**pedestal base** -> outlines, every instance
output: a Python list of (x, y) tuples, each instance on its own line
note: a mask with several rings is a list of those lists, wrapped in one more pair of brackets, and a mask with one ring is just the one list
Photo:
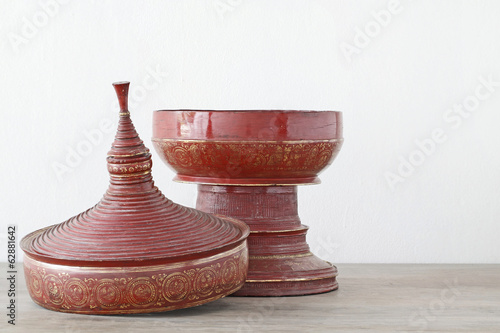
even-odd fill
[(303, 295), (321, 293), (332, 291), (338, 288), (338, 284), (336, 280), (337, 272), (336, 267), (331, 264), (320, 259), (311, 253), (301, 256), (279, 256), (275, 258), (258, 257), (256, 256), (250, 257), (249, 271), (246, 282), (242, 288), (233, 295), (238, 296), (270, 296)]
[(336, 267), (312, 254), (306, 241), (307, 226), (302, 225), (297, 210), (297, 186), (237, 186), (215, 185), (199, 185), (198, 192), (197, 209), (210, 213), (225, 215), (239, 219), (247, 223), (251, 230), (248, 240), (249, 254), (249, 269), (245, 286), (233, 295), (240, 296), (278, 296), (314, 294), (332, 291), (338, 288)]

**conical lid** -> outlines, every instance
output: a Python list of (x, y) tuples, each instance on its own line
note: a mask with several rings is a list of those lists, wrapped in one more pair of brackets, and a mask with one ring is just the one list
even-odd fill
[(157, 262), (173, 262), (206, 257), (240, 244), (249, 234), (248, 227), (242, 223), (231, 219), (218, 217), (176, 204), (165, 197), (154, 184), (151, 173), (152, 162), (150, 153), (139, 137), (131, 121), (127, 103), (129, 82), (113, 83), (120, 103), (120, 116), (117, 133), (107, 158), (107, 164), (110, 175), (109, 187), (101, 200), (95, 206), (64, 222), (30, 234), (22, 242), (21, 246), (26, 253), (33, 258), (40, 261), (73, 265), (108, 266), (118, 262), (124, 266), (147, 264)]

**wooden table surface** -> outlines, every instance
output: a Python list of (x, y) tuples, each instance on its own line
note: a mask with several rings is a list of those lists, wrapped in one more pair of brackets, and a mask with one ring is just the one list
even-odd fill
[[(36, 305), (30, 299), (20, 269), (17, 278), (17, 314), (15, 327), (7, 323), (7, 287), (6, 278), (1, 278), (2, 311), (0, 332), (64, 332), (68, 333), (85, 332), (423, 332), (500, 332), (500, 265), (432, 265), (338, 264), (340, 289), (334, 292), (310, 296), (273, 298), (228, 297), (199, 307), (149, 315), (95, 316), (60, 313), (47, 310)], [(6, 264), (1, 264), (2, 272), (7, 272)]]

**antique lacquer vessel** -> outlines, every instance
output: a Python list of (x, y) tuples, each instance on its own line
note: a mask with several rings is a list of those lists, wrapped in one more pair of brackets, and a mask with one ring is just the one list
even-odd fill
[(163, 195), (153, 183), (151, 172), (152, 164), (151, 155), (134, 129), (127, 106), (128, 82), (114, 83), (120, 105), (120, 116), (118, 130), (107, 159), (110, 182), (108, 189), (99, 203), (86, 211), (64, 222), (29, 234), (20, 243), (25, 253), (24, 262), (26, 281), (30, 295), (36, 303), (46, 308), (57, 311), (90, 314), (119, 314), (157, 312), (195, 306), (226, 296), (241, 288), (245, 281), (248, 267), (248, 253), (246, 239), (250, 231), (246, 224), (233, 218), (219, 217), (173, 203)]
[(229, 111), (193, 110), (161, 110), (153, 113), (153, 145), (165, 163), (177, 173), (175, 180), (199, 184), (196, 208), (206, 212), (230, 216), (246, 222), (252, 228), (248, 239), (250, 259), (248, 276), (245, 286), (234, 295), (260, 296), (303, 295), (330, 291), (337, 288), (337, 268), (330, 263), (323, 261), (310, 252), (306, 239), (307, 226), (302, 224), (297, 211), (297, 185), (319, 184), (318, 174), (332, 163), (342, 146), (342, 113), (332, 111), (291, 111), (269, 110)]

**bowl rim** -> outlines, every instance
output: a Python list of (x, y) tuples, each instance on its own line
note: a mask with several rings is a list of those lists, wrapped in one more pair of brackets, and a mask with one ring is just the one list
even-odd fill
[(218, 113), (221, 112), (244, 113), (254, 113), (263, 112), (268, 113), (266, 112), (273, 113), (333, 113), (342, 114), (342, 111), (326, 110), (305, 110), (283, 109), (217, 109), (219, 110), (211, 109), (160, 109), (152, 111), (157, 113), (162, 112), (203, 112), (201, 113), (210, 112), (214, 112)]

